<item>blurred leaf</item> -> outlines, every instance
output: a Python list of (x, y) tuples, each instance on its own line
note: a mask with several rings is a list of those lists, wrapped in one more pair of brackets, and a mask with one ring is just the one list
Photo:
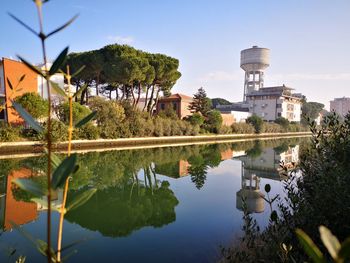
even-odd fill
[(324, 263), (326, 262), (321, 252), (311, 239), (305, 232), (300, 229), (297, 229), (296, 232), (298, 238), (305, 251), (310, 258), (316, 263)]
[(21, 56), (17, 55), (18, 58), (30, 69), (36, 73), (44, 77), (45, 79), (45, 74), (38, 68), (27, 61), (23, 58)]
[(332, 257), (333, 259), (337, 259), (337, 256), (341, 246), (337, 238), (333, 235), (329, 229), (324, 226), (320, 226), (319, 229), (321, 239), (323, 243)]
[(47, 33), (47, 37), (49, 37), (64, 29), (72, 23), (78, 16), (78, 14), (76, 15), (63, 25), (49, 33), (48, 35)]
[(66, 180), (73, 171), (75, 170), (77, 158), (77, 154), (73, 154), (70, 156), (65, 158), (61, 163), (55, 170), (52, 176), (52, 188), (55, 189), (56, 189), (64, 184)]
[[(61, 161), (61, 160), (55, 153), (51, 152), (51, 162), (54, 168), (56, 168), (60, 165)], [(44, 148), (45, 153), (48, 155), (48, 149), (46, 148)]]
[(89, 86), (86, 84), (84, 84), (73, 96), (74, 99), (75, 97), (80, 96), (80, 94)]
[(8, 77), (6, 79), (10, 89), (13, 90), (13, 87), (11, 82)]
[(97, 189), (91, 189), (84, 191), (78, 195), (72, 200), (67, 203), (67, 207), (66, 208), (68, 213), (71, 210), (76, 208), (80, 206), (86, 202), (95, 194), (96, 190)]
[(55, 92), (55, 93), (60, 95), (65, 98), (67, 98), (67, 94), (65, 93), (63, 89), (61, 89), (59, 85), (56, 83), (50, 80), (50, 84)]
[(274, 210), (273, 210), (270, 216), (270, 217), (273, 222), (277, 222), (278, 216), (277, 212)]
[[(39, 204), (46, 209), (48, 208), (47, 199), (48, 198), (43, 199), (37, 198), (33, 198), (30, 200), (38, 204)], [(51, 209), (55, 210), (59, 212), (60, 212), (60, 209), (58, 207), (52, 206), (51, 205)]]
[(53, 63), (49, 71), (49, 73), (51, 76), (58, 72), (58, 71), (61, 67), (65, 61), (67, 57), (68, 51), (69, 48), (67, 46), (58, 56), (54, 62)]
[(30, 179), (19, 178), (12, 181), (14, 183), (19, 187), (24, 190), (36, 196), (41, 197), (46, 195), (47, 193), (41, 186), (32, 180)]
[(266, 184), (265, 186), (265, 190), (268, 194), (271, 190), (271, 188), (270, 184)]
[(79, 128), (87, 123), (94, 118), (97, 113), (97, 111), (94, 111), (88, 115), (81, 120), (76, 124), (75, 123), (75, 128)]
[(347, 238), (341, 245), (341, 247), (338, 254), (339, 258), (344, 259), (342, 260), (350, 259), (350, 238)]
[(38, 36), (38, 33), (33, 29), (18, 18), (12, 14), (10, 13), (7, 14), (10, 16), (20, 24), (30, 31), (31, 32), (37, 36)]
[(34, 129), (38, 132), (42, 132), (43, 130), (43, 129), (38, 122), (36, 122), (32, 116), (19, 104), (13, 101), (11, 101), (13, 106), (23, 119)]
[(72, 78), (76, 76), (82, 72), (85, 68), (87, 66), (84, 65), (81, 67), (75, 72), (71, 75)]
[(25, 79), (26, 75), (24, 73), (19, 80), (19, 83), (23, 81)]

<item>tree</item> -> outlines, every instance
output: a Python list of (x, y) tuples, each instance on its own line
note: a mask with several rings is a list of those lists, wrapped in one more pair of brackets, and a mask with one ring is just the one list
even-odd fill
[(31, 93), (26, 93), (22, 95), (15, 98), (15, 102), (19, 103), (32, 117), (36, 119), (44, 117), (47, 114), (48, 110), (48, 101), (43, 99), (40, 95), (34, 92), (29, 92)]
[[(74, 122), (77, 122), (85, 117), (92, 112), (91, 111), (91, 110), (85, 106), (82, 105), (76, 102), (73, 102), (72, 109), (72, 113)], [(69, 104), (68, 102), (64, 102), (57, 107), (56, 113), (59, 119), (66, 124), (70, 123), (69, 122)]]
[(208, 112), (207, 115), (205, 122), (205, 126), (207, 130), (211, 132), (218, 133), (219, 128), (221, 127), (223, 120), (220, 111), (216, 110), (212, 110)]
[(277, 118), (274, 122), (282, 126), (283, 129), (287, 130), (289, 126), (290, 122), (288, 121), (289, 120), (283, 117), (278, 117), (280, 118)]
[(195, 95), (194, 93), (194, 97), (192, 102), (190, 103), (189, 108), (192, 112), (198, 112), (202, 114), (203, 116), (207, 116), (208, 113), (211, 109), (211, 102), (206, 93), (203, 87), (201, 87), (201, 89), (200, 87)]
[(263, 119), (258, 116), (254, 114), (254, 115), (250, 116), (252, 117), (247, 118), (247, 123), (252, 124), (254, 128), (256, 133), (261, 133), (263, 126)]
[(316, 102), (308, 102), (305, 100), (302, 105), (302, 120), (301, 120), (303, 124), (307, 124), (308, 123), (307, 119), (309, 118), (312, 120), (316, 119), (324, 107), (324, 104)]
[(233, 104), (225, 99), (221, 98), (213, 98), (212, 100), (211, 98), (212, 106), (215, 109), (217, 105), (229, 105)]

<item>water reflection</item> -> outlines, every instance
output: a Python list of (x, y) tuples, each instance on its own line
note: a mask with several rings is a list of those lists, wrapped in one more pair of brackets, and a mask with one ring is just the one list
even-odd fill
[(291, 169), (299, 162), (299, 145), (292, 146), (285, 143), (273, 148), (264, 148), (261, 146), (261, 142), (257, 141), (252, 149), (250, 149), (244, 154), (235, 158), (241, 161), (241, 189), (236, 194), (236, 208), (243, 211), (244, 204), (248, 213), (262, 213), (265, 209), (265, 202), (264, 198), (265, 196), (260, 189), (260, 184), (261, 178), (267, 178), (267, 179), (280, 181), (286, 179), (286, 174), (282, 172), (284, 167)]
[[(242, 198), (246, 199), (247, 208), (250, 213), (262, 213), (265, 208), (264, 196), (260, 189), (261, 178), (265, 178), (280, 181), (283, 177), (280, 172), (280, 163), (291, 166), (298, 162), (298, 139), (279, 141), (251, 141), (235, 143), (173, 147), (150, 149), (86, 153), (79, 157), (81, 169), (71, 182), (68, 197), (72, 198), (86, 188), (93, 187), (97, 189), (95, 195), (86, 203), (66, 215), (66, 220), (87, 229), (100, 232), (104, 236), (116, 237), (127, 236), (137, 230), (148, 226), (155, 227), (161, 227), (176, 221), (176, 211), (179, 201), (168, 181), (181, 179), (189, 176), (193, 189), (204, 190), (209, 172), (220, 165), (225, 160), (241, 161), (241, 188), (236, 194), (236, 208), (242, 210)], [(14, 186), (11, 181), (17, 178), (25, 178), (34, 177), (38, 183), (45, 184), (45, 177), (39, 176), (46, 166), (45, 157), (13, 160), (1, 160), (0, 165), (0, 225), (3, 231), (11, 230), (11, 221), (19, 225), (23, 225), (36, 220), (41, 210), (46, 208), (29, 201), (32, 197)], [(55, 194), (55, 205), (59, 206), (61, 202), (61, 190)]]

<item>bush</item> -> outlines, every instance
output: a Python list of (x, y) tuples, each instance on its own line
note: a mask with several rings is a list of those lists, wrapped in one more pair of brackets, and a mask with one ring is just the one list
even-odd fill
[(228, 134), (232, 133), (232, 130), (230, 126), (222, 125), (218, 130), (218, 134)]
[(20, 138), (20, 129), (17, 127), (13, 127), (4, 123), (0, 123), (0, 141), (3, 142), (9, 142), (18, 141)]
[(283, 117), (280, 117), (278, 118), (274, 121), (275, 123), (280, 125), (285, 131), (287, 131), (290, 124), (290, 122), (288, 121), (289, 120)]
[(34, 92), (29, 92), (31, 93), (25, 93), (22, 95), (15, 98), (14, 101), (21, 105), (32, 117), (36, 119), (41, 118), (47, 116), (48, 110), (48, 101), (43, 99), (38, 93)]
[(279, 133), (284, 131), (284, 130), (281, 125), (274, 123), (272, 123), (264, 122), (262, 128), (261, 132), (264, 133)]
[[(72, 112), (73, 122), (76, 123), (91, 113), (91, 110), (85, 106), (82, 105), (76, 102), (73, 102), (72, 105)], [(64, 102), (57, 107), (56, 112), (58, 118), (63, 122), (68, 125), (69, 123), (69, 104), (68, 102)]]
[(212, 110), (207, 113), (207, 119), (205, 120), (204, 127), (207, 131), (217, 133), (221, 126), (223, 121), (220, 111), (216, 110)]
[(73, 134), (73, 138), (75, 139), (79, 139), (94, 140), (99, 138), (100, 131), (98, 127), (94, 126), (92, 123), (88, 123), (86, 124), (80, 128), (74, 130)]
[[(64, 124), (64, 123), (58, 120), (52, 119), (51, 122), (51, 138), (52, 142), (60, 142), (67, 141), (68, 139), (68, 126)], [(38, 139), (41, 140), (46, 140), (47, 136), (47, 123), (44, 123), (44, 131), (38, 134)]]
[(234, 123), (231, 125), (232, 133), (239, 134), (251, 134), (255, 132), (255, 131), (254, 127), (250, 124), (246, 123)]
[(252, 124), (255, 130), (255, 133), (261, 133), (263, 128), (263, 119), (256, 115), (254, 115), (248, 118), (247, 119), (247, 123), (251, 124), (251, 126)]
[(186, 120), (190, 122), (192, 125), (196, 125), (200, 126), (203, 125), (205, 119), (204, 118), (201, 114), (196, 112), (197, 113), (192, 113), (194, 114), (187, 117), (186, 116)]

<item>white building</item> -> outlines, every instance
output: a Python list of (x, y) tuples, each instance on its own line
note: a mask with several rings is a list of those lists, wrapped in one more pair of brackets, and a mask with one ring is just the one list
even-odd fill
[(348, 97), (344, 97), (340, 98), (336, 98), (332, 101), (330, 101), (330, 110), (333, 111), (334, 111), (339, 115), (343, 117), (347, 114), (349, 113), (350, 109), (350, 98)]
[(267, 121), (273, 121), (280, 117), (287, 119), (294, 122), (300, 122), (301, 116), (301, 98), (291, 93), (292, 89), (283, 85), (284, 86), (269, 87), (265, 87), (255, 91), (250, 92), (246, 96), (246, 102), (249, 108), (249, 112), (258, 116), (262, 118)]

